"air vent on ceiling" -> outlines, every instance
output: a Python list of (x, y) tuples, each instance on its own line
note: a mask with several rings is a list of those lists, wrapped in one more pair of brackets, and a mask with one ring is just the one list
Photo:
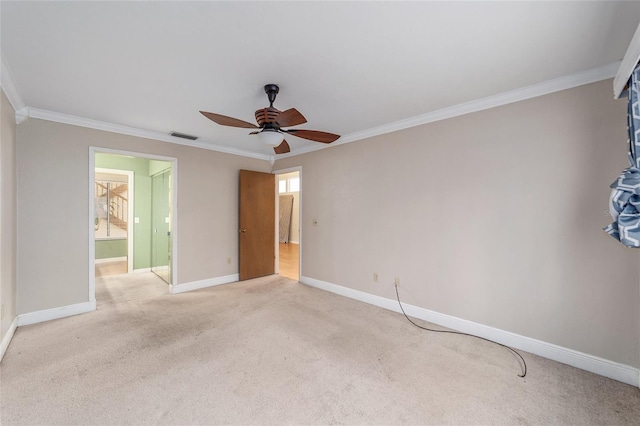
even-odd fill
[(176, 137), (191, 140), (196, 140), (199, 138), (196, 136), (194, 136), (177, 132), (171, 132), (170, 135)]

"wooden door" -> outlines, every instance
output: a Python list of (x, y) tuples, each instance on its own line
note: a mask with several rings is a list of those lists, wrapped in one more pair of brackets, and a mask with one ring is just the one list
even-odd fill
[(275, 178), (274, 174), (244, 170), (240, 170), (239, 201), (239, 280), (245, 280), (274, 274), (275, 254)]

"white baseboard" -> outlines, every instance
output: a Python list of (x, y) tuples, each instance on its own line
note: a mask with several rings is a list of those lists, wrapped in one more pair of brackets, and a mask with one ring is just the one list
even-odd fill
[(18, 317), (16, 316), (12, 322), (7, 332), (3, 338), (0, 347), (0, 362), (1, 362), (10, 343), (12, 339), (18, 325)]
[(133, 273), (142, 273), (151, 272), (151, 268), (149, 267), (150, 268), (145, 268), (135, 269), (131, 272)]
[(95, 264), (108, 263), (110, 262), (127, 261), (128, 258), (125, 256), (123, 257), (104, 258), (102, 259), (95, 259)]
[(80, 303), (44, 310), (18, 315), (18, 326), (23, 326), (42, 322), (66, 317), (89, 312), (96, 310), (96, 302), (94, 299), (93, 301)]
[[(556, 361), (638, 387), (640, 383), (640, 369), (601, 358), (574, 350), (513, 333), (415, 306), (403, 303), (404, 309), (407, 315), (452, 329), (482, 337)], [(400, 309), (397, 301), (308, 277), (300, 276), (300, 282), (320, 289), (400, 313)]]
[(235, 282), (239, 280), (239, 274), (234, 274), (230, 275), (213, 278), (181, 284), (169, 286), (170, 293), (175, 294), (204, 288), (214, 286)]

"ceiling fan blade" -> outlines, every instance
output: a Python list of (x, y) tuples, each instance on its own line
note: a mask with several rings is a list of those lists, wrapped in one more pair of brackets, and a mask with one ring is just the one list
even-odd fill
[(297, 130), (299, 129), (285, 130), (281, 129), (281, 130), (297, 137), (319, 142), (326, 143), (331, 143), (341, 137), (338, 135), (326, 132), (311, 130)]
[(274, 148), (275, 153), (278, 154), (282, 154), (290, 152), (290, 148), (286, 140), (283, 140), (281, 144), (279, 146), (275, 147)]
[(258, 128), (258, 126), (254, 124), (245, 121), (230, 117), (218, 114), (208, 112), (200, 111), (200, 113), (211, 120), (220, 125), (227, 126), (245, 128)]
[(307, 122), (306, 118), (295, 108), (292, 108), (285, 111), (279, 113), (276, 119), (277, 124), (281, 127), (288, 127), (303, 124)]

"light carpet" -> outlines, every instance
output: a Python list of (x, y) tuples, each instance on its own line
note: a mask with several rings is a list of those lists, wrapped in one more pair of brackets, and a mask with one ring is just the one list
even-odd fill
[(515, 357), (503, 348), (468, 337), (427, 333), (412, 326), (401, 315), (274, 276), (174, 295), (160, 279), (149, 273), (97, 279), (98, 308), (96, 312), (19, 328), (1, 364), (0, 412), (1, 425), (70, 424), (112, 425), (117, 424), (495, 424), (523, 425), (532, 424), (640, 424), (640, 389), (524, 352), (530, 371), (524, 380), (516, 375), (521, 371)]

